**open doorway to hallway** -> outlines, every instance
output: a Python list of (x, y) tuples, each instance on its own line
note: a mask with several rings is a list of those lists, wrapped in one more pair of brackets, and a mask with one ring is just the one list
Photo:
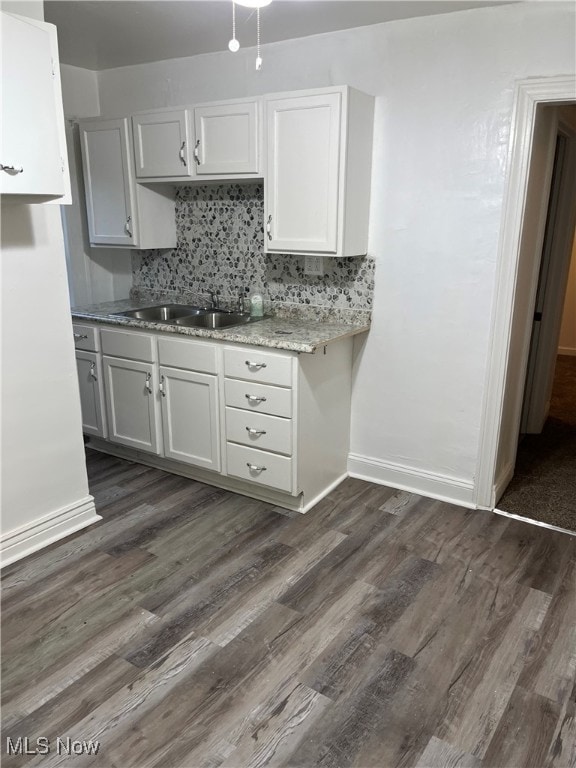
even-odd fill
[[(498, 509), (576, 532), (576, 240), (574, 236), (574, 203), (576, 199), (576, 179), (567, 161), (568, 142), (574, 139), (575, 132), (570, 124), (576, 125), (576, 106), (559, 108), (560, 127), (564, 118), (569, 128), (558, 132), (537, 290), (514, 476), (497, 504)], [(568, 211), (563, 201), (571, 202)]]
[(500, 510), (576, 532), (576, 356), (559, 355), (556, 366), (549, 414), (540, 434), (524, 434), (519, 443), (514, 477), (496, 507)]

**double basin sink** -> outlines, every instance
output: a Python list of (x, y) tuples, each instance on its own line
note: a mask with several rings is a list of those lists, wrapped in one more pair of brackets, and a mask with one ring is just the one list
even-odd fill
[(219, 309), (207, 309), (202, 307), (174, 304), (166, 304), (116, 313), (120, 316), (146, 321), (155, 322), (187, 327), (196, 327), (210, 329), (225, 328), (248, 323), (264, 318), (253, 318), (247, 314)]

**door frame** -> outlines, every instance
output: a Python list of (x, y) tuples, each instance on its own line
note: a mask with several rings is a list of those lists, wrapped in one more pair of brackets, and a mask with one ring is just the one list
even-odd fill
[[(522, 240), (538, 107), (576, 103), (576, 76), (564, 75), (544, 78), (534, 78), (518, 81), (516, 85), (508, 156), (507, 183), (503, 209), (503, 221), (500, 235), (489, 349), (480, 427), (480, 436), (473, 504), (478, 508), (493, 509), (498, 494), (507, 484), (513, 475), (530, 339), (529, 333), (513, 337), (513, 325), (519, 323), (531, 328), (533, 302), (524, 302), (523, 313), (527, 316), (519, 318), (518, 299), (523, 288), (518, 278), (520, 264), (529, 258), (532, 262), (534, 299), (540, 255), (536, 248), (524, 249)], [(523, 364), (509, 371), (509, 362), (513, 352), (518, 353)], [(511, 416), (512, 428), (503, 430), (504, 415)], [(499, 468), (500, 455), (507, 457)], [(506, 407), (511, 412), (505, 415), (505, 399)]]

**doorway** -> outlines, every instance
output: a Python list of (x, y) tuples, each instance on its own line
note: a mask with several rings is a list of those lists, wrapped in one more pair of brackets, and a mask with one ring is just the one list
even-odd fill
[(511, 481), (497, 501), (498, 510), (576, 532), (576, 389), (571, 390), (572, 374), (570, 360), (557, 365), (561, 326), (574, 240), (576, 217), (576, 106), (547, 108), (554, 110), (553, 123), (557, 125), (549, 193), (545, 188), (540, 195), (548, 200), (536, 291), (515, 464)]
[[(513, 477), (523, 412), (523, 405), (536, 300), (559, 126), (560, 110), (576, 104), (576, 78), (571, 75), (522, 81), (517, 84), (508, 171), (508, 183), (500, 245), (496, 299), (492, 320), (491, 348), (480, 436), (481, 440), (474, 499), (478, 507), (492, 509)], [(576, 128), (576, 124), (569, 127), (567, 144), (558, 150), (565, 153), (564, 162), (568, 168), (572, 165), (571, 178), (576, 177)], [(569, 207), (572, 215), (571, 231), (564, 227), (567, 249), (571, 246), (576, 214), (576, 197)], [(539, 378), (550, 383), (553, 374), (547, 370)], [(559, 281), (557, 276), (556, 305), (560, 294)], [(575, 110), (571, 108), (571, 120), (576, 121)], [(530, 385), (533, 391), (538, 377)], [(565, 282), (561, 286), (563, 294)]]

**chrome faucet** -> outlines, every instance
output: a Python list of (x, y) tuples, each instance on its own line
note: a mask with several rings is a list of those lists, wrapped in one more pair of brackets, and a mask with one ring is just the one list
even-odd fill
[(210, 301), (210, 308), (216, 310), (218, 309), (218, 302), (219, 292), (217, 291), (212, 290), (208, 290), (208, 293)]

